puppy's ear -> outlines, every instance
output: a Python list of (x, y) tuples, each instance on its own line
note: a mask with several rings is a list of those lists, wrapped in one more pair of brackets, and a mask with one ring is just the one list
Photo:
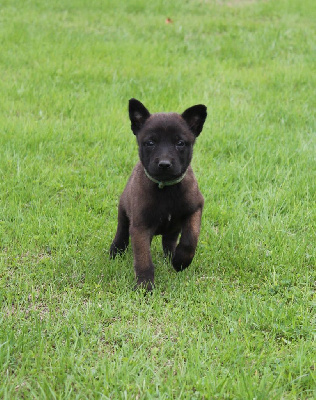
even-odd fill
[(149, 112), (143, 104), (139, 101), (133, 98), (129, 100), (129, 115), (131, 122), (131, 128), (134, 134), (137, 135), (139, 131), (147, 119), (149, 118), (150, 114)]
[(201, 132), (205, 121), (207, 116), (207, 108), (205, 105), (199, 104), (201, 105), (196, 105), (189, 108), (182, 113), (182, 117), (187, 123), (191, 130), (194, 134), (197, 137)]

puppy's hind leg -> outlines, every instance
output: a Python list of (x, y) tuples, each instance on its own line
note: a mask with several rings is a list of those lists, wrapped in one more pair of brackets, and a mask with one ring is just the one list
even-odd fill
[(110, 256), (111, 258), (115, 258), (118, 253), (123, 253), (126, 249), (129, 243), (129, 220), (123, 207), (120, 204), (118, 211), (118, 222), (117, 231), (114, 239), (111, 245), (110, 250)]
[(169, 233), (162, 235), (162, 243), (164, 255), (165, 257), (169, 257), (171, 259), (173, 258), (177, 244), (178, 240), (178, 235), (179, 237), (180, 232), (171, 232), (173, 233)]

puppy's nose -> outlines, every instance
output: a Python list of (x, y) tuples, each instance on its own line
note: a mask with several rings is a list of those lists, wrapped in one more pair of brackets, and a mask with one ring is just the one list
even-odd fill
[(160, 160), (158, 164), (158, 167), (162, 169), (167, 169), (171, 167), (171, 162), (167, 160)]

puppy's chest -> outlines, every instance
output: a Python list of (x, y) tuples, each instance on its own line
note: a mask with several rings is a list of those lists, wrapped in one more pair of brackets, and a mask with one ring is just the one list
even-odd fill
[(162, 223), (166, 224), (172, 222), (170, 221), (175, 221), (181, 218), (183, 214), (183, 210), (174, 208), (175, 207), (167, 207), (162, 204), (154, 207), (147, 207), (144, 209), (143, 216), (144, 216), (146, 220), (151, 221), (151, 223)]
[(152, 225), (155, 229), (155, 234), (163, 234), (172, 231), (180, 229), (182, 220), (177, 213), (172, 214), (171, 212), (166, 212), (168, 213), (164, 213), (156, 214), (156, 218), (152, 220)]
[(190, 212), (190, 208), (186, 204), (180, 201), (172, 202), (164, 201), (159, 202), (155, 202), (148, 206), (144, 211), (143, 217), (144, 217), (149, 227), (153, 227), (157, 234), (161, 234), (165, 232), (170, 231), (177, 229), (181, 226), (183, 219)]

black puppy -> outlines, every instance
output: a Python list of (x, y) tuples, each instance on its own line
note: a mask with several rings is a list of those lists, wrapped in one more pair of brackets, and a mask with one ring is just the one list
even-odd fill
[[(114, 258), (118, 252), (123, 252), (128, 245), (130, 234), (134, 256), (134, 265), (137, 284), (151, 291), (154, 283), (154, 266), (151, 258), (150, 245), (154, 235), (162, 235), (162, 242), (164, 253), (171, 257), (172, 264), (176, 271), (181, 271), (189, 266), (194, 256), (200, 230), (201, 217), (204, 201), (190, 164), (195, 140), (202, 130), (207, 114), (206, 107), (202, 105), (196, 105), (188, 109), (181, 114), (173, 113), (162, 113), (150, 114), (143, 104), (135, 99), (130, 99), (129, 104), (129, 115), (131, 122), (131, 128), (137, 139), (140, 160), (136, 165), (132, 173), (120, 199), (118, 211), (118, 225), (116, 235), (110, 249), (110, 255)], [(180, 232), (181, 236), (178, 243)]]

